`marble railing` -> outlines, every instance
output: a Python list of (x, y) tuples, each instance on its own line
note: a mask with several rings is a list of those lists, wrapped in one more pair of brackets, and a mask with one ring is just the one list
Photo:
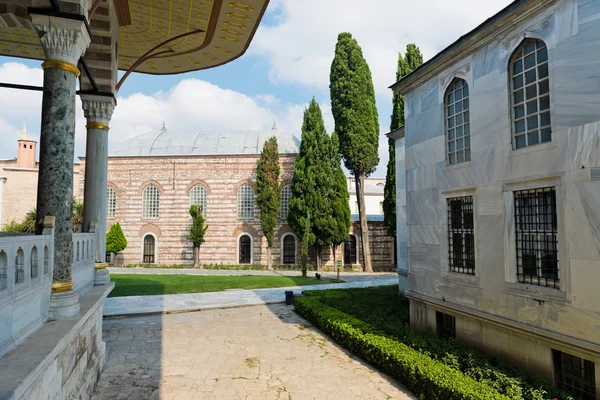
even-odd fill
[(73, 262), (72, 277), (74, 284), (74, 288), (80, 295), (93, 286), (94, 282), (96, 248), (95, 237), (95, 233), (73, 233)]
[(41, 326), (47, 320), (49, 311), (52, 277), (53, 255), (53, 228), (44, 229), (44, 235), (22, 234), (0, 234), (0, 357)]

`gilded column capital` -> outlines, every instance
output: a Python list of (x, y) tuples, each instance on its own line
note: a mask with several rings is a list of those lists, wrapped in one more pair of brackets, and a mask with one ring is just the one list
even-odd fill
[(82, 105), (88, 127), (104, 129), (108, 130), (108, 126), (112, 116), (116, 103), (115, 99), (113, 97), (90, 95), (81, 95)]
[(46, 61), (60, 62), (67, 63), (76, 68), (79, 58), (83, 55), (90, 44), (91, 40), (86, 24), (82, 21), (37, 14), (30, 14), (32, 21), (40, 36), (40, 41), (46, 57)]

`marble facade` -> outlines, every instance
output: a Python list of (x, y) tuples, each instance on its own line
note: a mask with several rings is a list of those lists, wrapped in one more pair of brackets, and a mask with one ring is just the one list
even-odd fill
[[(600, 43), (600, 8), (597, 1), (583, 0), (539, 1), (531, 0), (514, 3), (494, 17), (491, 22), (466, 35), (416, 72), (394, 85), (393, 89), (405, 95), (405, 137), (396, 140), (397, 152), (405, 149), (406, 159), (397, 156), (397, 172), (405, 165), (406, 175), (397, 174), (398, 195), (406, 183), (408, 286), (406, 293), (411, 301), (411, 324), (416, 328), (436, 330), (436, 311), (455, 316), (456, 337), (510, 358), (517, 363), (553, 380), (552, 349), (595, 362), (596, 396), (600, 395), (600, 280), (600, 114), (600, 65), (596, 61)], [(556, 289), (517, 282), (516, 262), (514, 190), (556, 187), (560, 287)], [(515, 150), (512, 143), (509, 62), (514, 50), (527, 38), (542, 39), (548, 48), (552, 141)], [(470, 89), (471, 161), (449, 165), (446, 154), (445, 99), (446, 88), (455, 77), (465, 79)], [(475, 275), (449, 272), (448, 198), (472, 195), (474, 206)], [(404, 213), (403, 206), (398, 203), (398, 214)]]

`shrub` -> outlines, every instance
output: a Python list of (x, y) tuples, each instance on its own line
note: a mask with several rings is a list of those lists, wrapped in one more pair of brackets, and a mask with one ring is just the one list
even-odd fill
[(109, 231), (106, 235), (106, 251), (115, 254), (123, 250), (127, 247), (127, 241), (120, 226), (119, 222), (115, 222), (111, 227)]

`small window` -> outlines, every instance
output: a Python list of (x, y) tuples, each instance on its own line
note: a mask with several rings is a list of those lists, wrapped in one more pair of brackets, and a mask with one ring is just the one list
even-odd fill
[(518, 282), (555, 288), (559, 289), (558, 267), (559, 269), (558, 254), (556, 196), (556, 192), (554, 187), (519, 191), (514, 192), (516, 240), (517, 272)]
[(470, 118), (469, 89), (466, 80), (455, 78), (451, 83), (446, 92), (445, 99), (446, 121), (447, 145), (448, 162), (450, 165), (465, 162), (471, 160), (470, 135)]
[(296, 264), (296, 238), (291, 234), (289, 234), (283, 237), (283, 264)]
[(239, 240), (239, 264), (250, 264), (252, 259), (252, 241), (250, 235), (242, 235)]
[(202, 185), (198, 184), (193, 187), (190, 191), (190, 205), (198, 205), (201, 210), (203, 216), (206, 217), (207, 213), (207, 192), (206, 188)]
[(456, 337), (455, 317), (441, 312), (436, 312), (436, 331), (438, 336), (443, 339), (455, 339)]
[(115, 218), (116, 212), (116, 194), (115, 189), (108, 185), (107, 190), (107, 218)]
[(596, 400), (595, 373), (595, 364), (591, 361), (556, 350), (552, 350), (554, 366), (555, 383), (557, 387), (569, 393), (574, 397), (583, 400)]
[(548, 49), (543, 41), (534, 39), (527, 39), (514, 52), (510, 62), (511, 90), (511, 96), (513, 129), (513, 148), (517, 149), (551, 141), (550, 99), (549, 86)]
[(287, 220), (289, 209), (289, 201), (291, 200), (292, 196), (292, 186), (290, 185), (285, 185), (281, 191), (280, 204), (280, 219), (283, 220)]
[(347, 239), (344, 243), (344, 265), (350, 265), (357, 264), (357, 241), (355, 235), (349, 235)]
[(159, 215), (160, 197), (160, 192), (158, 188), (154, 185), (150, 184), (144, 190), (142, 196), (142, 218), (159, 218), (160, 214)]
[(155, 263), (155, 238), (151, 235), (147, 235), (144, 237), (143, 250), (143, 263), (147, 264), (151, 264)]
[(464, 197), (450, 198), (447, 200), (448, 214), (448, 244), (449, 270), (453, 272), (475, 275), (475, 254), (474, 231), (473, 196), (466, 196)]
[(238, 219), (243, 220), (250, 220), (254, 218), (254, 196), (255, 198), (254, 189), (249, 185), (245, 184), (238, 189), (237, 196), (237, 215)]

